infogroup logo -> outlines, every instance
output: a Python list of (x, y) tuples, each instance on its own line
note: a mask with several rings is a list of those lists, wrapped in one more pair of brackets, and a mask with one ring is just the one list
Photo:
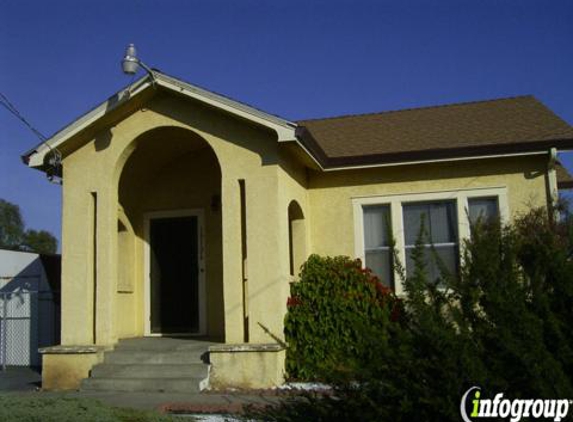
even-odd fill
[[(487, 399), (481, 398), (481, 387), (475, 386), (467, 390), (462, 397), (460, 405), (460, 411), (462, 418), (465, 422), (474, 422), (481, 418), (499, 418), (504, 419), (508, 418), (512, 422), (519, 422), (522, 418), (545, 419), (551, 419), (556, 422), (560, 421), (568, 415), (569, 408), (573, 401), (568, 399), (553, 399), (549, 400), (537, 399), (505, 399), (503, 393), (496, 394), (493, 399)], [(468, 409), (472, 409), (468, 417)], [(471, 399), (471, 404), (466, 401)]]

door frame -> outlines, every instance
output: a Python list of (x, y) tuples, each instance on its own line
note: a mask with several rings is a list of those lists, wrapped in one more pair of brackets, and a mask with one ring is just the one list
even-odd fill
[(144, 335), (151, 337), (160, 337), (165, 334), (159, 333), (151, 333), (151, 292), (150, 255), (151, 251), (150, 244), (150, 224), (152, 219), (159, 219), (183, 217), (197, 217), (198, 267), (198, 282), (199, 330), (194, 333), (170, 333), (166, 335), (202, 336), (206, 334), (206, 286), (205, 253), (204, 218), (204, 209), (178, 209), (180, 210), (158, 211), (148, 212), (144, 213)]

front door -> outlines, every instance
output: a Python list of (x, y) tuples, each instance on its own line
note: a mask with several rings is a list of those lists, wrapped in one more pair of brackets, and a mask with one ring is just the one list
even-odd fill
[(199, 225), (197, 216), (182, 216), (165, 218), (161, 217), (149, 219), (150, 273), (150, 334), (189, 334), (198, 333), (200, 329), (199, 294), (199, 273), (200, 269), (199, 254)]

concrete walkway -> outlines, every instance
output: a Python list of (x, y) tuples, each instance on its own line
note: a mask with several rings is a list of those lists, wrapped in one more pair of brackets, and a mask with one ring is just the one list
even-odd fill
[(181, 393), (150, 393), (83, 391), (59, 392), (51, 392), (16, 390), (10, 391), (0, 391), (0, 394), (13, 394), (22, 397), (46, 397), (55, 398), (60, 397), (96, 399), (105, 404), (116, 407), (132, 408), (146, 410), (157, 410), (161, 412), (172, 413), (194, 414), (201, 413), (230, 414), (239, 412), (244, 405), (266, 405), (276, 403), (280, 397), (242, 393), (228, 393), (224, 394), (206, 393), (185, 394)]
[(93, 398), (115, 407), (125, 407), (141, 409), (151, 409), (173, 411), (178, 410), (195, 409), (195, 411), (205, 411), (211, 413), (218, 413), (227, 410), (232, 412), (236, 412), (244, 405), (252, 404), (259, 405), (276, 403), (278, 397), (272, 396), (268, 396), (233, 393), (222, 394), (206, 393), (192, 393), (188, 394), (182, 393), (145, 393), (123, 392), (81, 392), (53, 393), (47, 392), (37, 393), (43, 395), (63, 395), (70, 397)]
[(85, 391), (51, 392), (40, 391), (41, 375), (36, 370), (25, 367), (8, 367), (6, 372), (0, 371), (0, 394), (5, 394), (32, 397), (52, 397), (88, 398), (98, 400), (110, 406), (140, 409), (145, 410), (157, 410), (170, 413), (236, 413), (245, 405), (266, 405), (275, 403), (281, 398), (273, 395), (265, 395), (255, 392), (250, 393), (244, 392), (216, 393), (211, 392), (199, 393), (133, 392), (99, 391)]

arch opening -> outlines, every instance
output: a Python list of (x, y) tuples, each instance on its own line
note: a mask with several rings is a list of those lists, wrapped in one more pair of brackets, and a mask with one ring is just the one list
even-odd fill
[(117, 325), (119, 338), (137, 335), (206, 335), (212, 338), (224, 338), (223, 282), (222, 277), (222, 238), (221, 209), (212, 205), (221, 197), (221, 169), (215, 153), (206, 140), (189, 130), (173, 127), (163, 127), (146, 132), (134, 140), (119, 174), (118, 187), (118, 249), (117, 253), (118, 279)]
[(306, 231), (304, 214), (300, 206), (297, 201), (292, 200), (288, 207), (288, 220), (289, 242), (289, 270), (291, 276), (295, 276), (306, 259), (307, 258), (306, 237)]

